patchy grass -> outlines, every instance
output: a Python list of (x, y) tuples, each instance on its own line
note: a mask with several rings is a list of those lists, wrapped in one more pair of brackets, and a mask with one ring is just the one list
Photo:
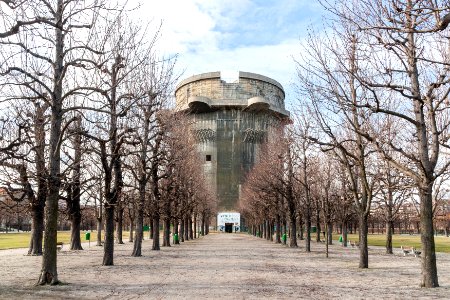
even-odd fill
[[(27, 248), (29, 244), (30, 236), (30, 232), (25, 233), (0, 233), (0, 250), (6, 249)], [(418, 249), (421, 249), (420, 235), (397, 235), (399, 234), (393, 236), (393, 248), (400, 248), (400, 246), (409, 247), (413, 246)], [(450, 253), (450, 237), (440, 236), (435, 236), (436, 250), (438, 252)], [(369, 234), (368, 239), (369, 245), (385, 247), (385, 235), (381, 234)], [(70, 241), (70, 231), (60, 231), (57, 233), (58, 237), (58, 242), (69, 243)], [(349, 234), (347, 239), (354, 241), (358, 241), (359, 238), (357, 234)], [(123, 235), (123, 241), (128, 241), (129, 232), (124, 230)], [(91, 242), (96, 242), (96, 233), (94, 230), (91, 234)], [(86, 242), (85, 237), (85, 231), (82, 231), (81, 236), (82, 242)], [(148, 237), (148, 232), (144, 232), (145, 237)], [(339, 235), (335, 234), (335, 239), (338, 239)]]
[[(409, 247), (414, 247), (420, 250), (421, 246), (420, 235), (393, 235), (393, 248), (400, 248), (400, 246)], [(435, 236), (436, 252), (441, 252), (450, 253), (450, 237), (440, 236)], [(368, 244), (374, 246), (380, 246), (385, 247), (386, 236), (382, 234), (368, 234)], [(348, 239), (352, 241), (358, 241), (359, 239), (358, 234), (349, 234)]]
[[(6, 249), (25, 248), (29, 246), (31, 232), (27, 232), (25, 233), (0, 233), (0, 250)], [(58, 231), (57, 236), (57, 241), (65, 243), (65, 244), (70, 242), (70, 231)], [(96, 241), (96, 231), (91, 232), (91, 242)], [(86, 242), (85, 237), (85, 231), (81, 231), (81, 238), (82, 242)], [(124, 241), (128, 239), (129, 233), (124, 231), (123, 236)]]
[[(4, 249), (25, 248), (29, 246), (30, 238), (31, 234), (32, 233), (28, 232), (24, 233), (0, 233), (0, 250)], [(70, 231), (59, 231), (57, 235), (58, 242), (68, 243), (70, 240)]]

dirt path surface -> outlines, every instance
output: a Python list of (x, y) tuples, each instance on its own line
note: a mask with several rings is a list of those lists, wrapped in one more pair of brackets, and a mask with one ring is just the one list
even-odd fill
[(351, 299), (403, 299), (407, 298), (448, 299), (450, 294), (450, 254), (438, 254), (439, 281), (442, 287), (435, 289), (422, 289), (418, 287), (420, 276), (420, 259), (411, 256), (403, 257), (398, 249), (394, 255), (385, 255), (382, 248), (370, 247), (369, 269), (363, 270), (358, 269), (358, 249), (345, 249), (338, 245), (331, 245), (329, 259), (324, 257), (324, 244), (312, 243), (312, 253), (304, 253), (303, 245), (294, 250), (268, 241), (243, 234), (211, 234), (205, 237), (158, 251), (150, 251), (151, 241), (144, 241), (143, 248), (144, 257), (130, 257), (132, 243), (115, 246), (115, 266), (109, 267), (101, 266), (103, 248), (94, 246), (84, 251), (61, 251), (58, 257), (59, 277), (65, 284), (57, 286), (34, 287), (39, 272), (41, 257), (24, 256), (26, 249), (0, 250), (0, 299), (7, 299), (261, 299), (265, 298), (278, 299), (328, 299), (332, 298)]

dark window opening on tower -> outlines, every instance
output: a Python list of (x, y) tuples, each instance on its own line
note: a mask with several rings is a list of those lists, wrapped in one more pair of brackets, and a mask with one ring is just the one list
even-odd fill
[(212, 156), (210, 155), (206, 155), (206, 161), (210, 162), (212, 158)]

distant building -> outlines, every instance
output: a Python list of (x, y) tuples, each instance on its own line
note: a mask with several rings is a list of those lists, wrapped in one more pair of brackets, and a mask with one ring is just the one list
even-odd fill
[(219, 213), (217, 216), (217, 221), (218, 231), (230, 233), (235, 232), (239, 232), (240, 230), (240, 213)]
[(7, 190), (3, 188), (0, 188), (0, 232), (5, 231), (17, 230), (24, 231), (29, 231), (31, 227), (31, 219), (30, 215), (28, 211), (28, 199), (22, 197), (22, 192), (15, 192), (13, 198), (8, 194)]
[(434, 217), (435, 229), (438, 233), (447, 235), (448, 237), (450, 234), (450, 199), (441, 199), (437, 202), (439, 203), (434, 203), (435, 206), (434, 211)]
[(177, 108), (189, 112), (194, 124), (192, 129), (197, 140), (199, 152), (202, 156), (204, 171), (218, 199), (218, 212), (237, 212), (237, 204), (240, 194), (240, 186), (244, 182), (246, 173), (252, 168), (258, 157), (260, 146), (270, 135), (273, 129), (289, 120), (289, 112), (285, 110), (284, 100), (285, 96), (284, 90), (280, 83), (270, 78), (257, 74), (245, 72), (239, 72), (236, 78), (226, 81), (221, 76), (220, 71), (196, 75), (185, 79), (178, 85), (175, 93)]

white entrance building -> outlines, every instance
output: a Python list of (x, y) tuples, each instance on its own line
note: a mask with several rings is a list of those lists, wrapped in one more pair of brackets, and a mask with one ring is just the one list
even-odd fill
[(222, 213), (218, 213), (217, 220), (218, 231), (221, 232), (225, 232), (229, 233), (236, 232), (240, 232), (240, 213), (230, 212), (224, 212)]

